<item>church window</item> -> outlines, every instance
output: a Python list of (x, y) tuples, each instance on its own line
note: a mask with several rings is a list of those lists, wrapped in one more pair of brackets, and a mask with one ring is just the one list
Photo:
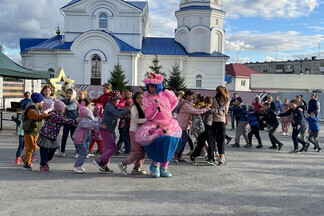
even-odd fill
[(54, 78), (55, 72), (56, 71), (52, 68), (49, 68), (48, 71), (49, 72), (51, 73), (51, 78)]
[(91, 85), (101, 85), (101, 59), (98, 55), (94, 55), (92, 58), (91, 63)]
[(245, 86), (246, 84), (246, 80), (241, 80), (241, 86)]
[(107, 14), (103, 13), (102, 12), (99, 16), (99, 28), (107, 28), (108, 26), (108, 18)]
[(196, 78), (196, 88), (202, 88), (202, 76), (201, 75), (197, 75)]

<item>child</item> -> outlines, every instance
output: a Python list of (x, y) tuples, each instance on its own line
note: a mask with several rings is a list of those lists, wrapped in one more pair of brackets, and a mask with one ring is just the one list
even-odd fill
[(319, 123), (319, 119), (316, 112), (311, 112), (311, 114), (305, 119), (308, 121), (309, 125), (309, 135), (308, 139), (313, 145), (314, 143), (314, 150), (317, 150), (317, 152), (321, 152), (321, 148), (319, 146), (319, 142), (318, 138), (320, 127)]
[[(22, 152), (24, 148), (24, 133), (23, 128), (21, 123), (20, 125), (19, 123), (18, 128), (19, 143), (16, 153), (15, 164), (20, 164), (20, 160)], [(22, 115), (19, 115), (18, 117), (18, 121), (22, 122)]]
[[(97, 143), (97, 151), (94, 153), (97, 155), (101, 155), (102, 153), (102, 138), (100, 133), (99, 130), (91, 130), (91, 142), (89, 148), (89, 153), (90, 155), (93, 154), (92, 151), (95, 143)], [(93, 114), (97, 121), (101, 121), (102, 119), (103, 106), (99, 103), (95, 105), (93, 110)]]
[[(282, 126), (282, 130), (283, 134), (284, 135), (288, 136), (289, 134), (289, 116), (283, 116), (285, 117), (281, 117)], [(289, 99), (287, 98), (285, 98), (284, 103), (282, 105), (280, 113), (284, 113), (288, 111), (289, 107)]]
[(125, 103), (128, 101), (132, 102), (130, 103), (133, 104), (133, 101), (131, 97), (131, 92), (129, 90), (125, 89), (124, 89), (121, 94), (122, 98), (119, 103), (118, 106), (118, 107), (123, 108), (125, 108)]
[(42, 126), (42, 120), (48, 116), (50, 115), (45, 114), (42, 108), (43, 95), (36, 93), (31, 94), (32, 102), (26, 109), (23, 115), (23, 121), (24, 137), (25, 153), (22, 158), (24, 162), (24, 164), (23, 169), (28, 170), (32, 170), (31, 163), (31, 157), (36, 150), (37, 148), (37, 142), (38, 136)]
[(120, 91), (110, 91), (110, 95), (107, 102), (105, 107), (102, 122), (103, 125), (101, 130), (100, 128), (100, 133), (103, 139), (103, 152), (99, 159), (98, 159), (92, 162), (98, 167), (100, 171), (107, 172), (114, 172), (108, 168), (109, 163), (112, 155), (116, 152), (116, 145), (114, 135), (114, 131), (117, 125), (118, 118), (121, 116), (126, 115), (130, 113), (130, 106), (129, 109), (119, 109), (117, 105), (118, 105), (120, 99), (122, 99), (122, 98), (119, 92)]
[(57, 148), (60, 147), (57, 141), (57, 137), (60, 131), (60, 128), (64, 125), (76, 125), (77, 123), (76, 121), (63, 116), (63, 113), (65, 109), (65, 104), (60, 101), (54, 101), (53, 110), (49, 112), (50, 116), (46, 118), (46, 120), (41, 130), (37, 143), (40, 148), (41, 161), (40, 162), (40, 169), (39, 167), (40, 172), (46, 173), (50, 171), (49, 167), (48, 162), (51, 161)]
[[(131, 152), (130, 140), (129, 135), (130, 122), (131, 116), (130, 114), (123, 116), (120, 118), (118, 130), (119, 130), (120, 137), (118, 142), (117, 145), (117, 153), (120, 153), (118, 152), (121, 148), (123, 142), (125, 146), (125, 154), (127, 154)], [(124, 103), (124, 108), (128, 108), (132, 106), (132, 101), (129, 100)]]
[[(283, 145), (274, 135), (274, 133), (278, 127), (279, 125), (275, 111), (272, 109), (270, 109), (270, 104), (269, 102), (265, 102), (263, 105), (264, 112), (262, 113), (263, 117), (263, 118), (267, 123), (268, 126), (269, 124), (269, 133), (268, 131), (269, 138), (272, 144), (272, 146), (268, 148), (270, 149), (278, 149), (278, 151), (280, 151)], [(277, 146), (278, 143), (278, 148)]]
[(254, 105), (250, 105), (248, 108), (247, 117), (248, 115), (248, 121), (251, 129), (248, 135), (249, 142), (250, 143), (243, 147), (251, 148), (253, 146), (252, 143), (252, 137), (254, 134), (258, 141), (258, 146), (255, 147), (258, 148), (258, 149), (263, 147), (259, 133), (260, 127), (258, 119), (259, 119), (259, 113), (255, 111), (255, 107)]
[(54, 94), (51, 86), (47, 84), (42, 88), (41, 93), (42, 94), (44, 98), (43, 103), (43, 107), (44, 111), (46, 114), (53, 110), (54, 108), (54, 101), (56, 101), (55, 97), (53, 96)]
[[(66, 92), (66, 98), (62, 100), (61, 100), (66, 106), (64, 114), (65, 117), (72, 119), (74, 119), (74, 120), (78, 118), (77, 109), (77, 104), (75, 100), (73, 99), (72, 98), (73, 93), (73, 89), (69, 88)], [(63, 132), (61, 144), (61, 152), (56, 156), (60, 157), (64, 157), (65, 156), (65, 152), (66, 144), (69, 133), (70, 133), (71, 139), (72, 139), (74, 131), (75, 131), (76, 127), (73, 125), (64, 125), (63, 128)]]
[(75, 163), (73, 169), (73, 171), (77, 173), (82, 174), (86, 171), (85, 170), (82, 166), (83, 165), (88, 154), (88, 151), (86, 147), (86, 143), (90, 133), (89, 133), (91, 129), (99, 130), (100, 126), (99, 122), (92, 121), (88, 119), (89, 115), (89, 111), (86, 107), (84, 102), (83, 101), (79, 107), (79, 118), (83, 118), (78, 124), (74, 134), (73, 135), (73, 141), (77, 149), (78, 155), (79, 155), (76, 162)]
[(132, 174), (139, 175), (145, 175), (146, 171), (142, 170), (141, 168), (144, 162), (145, 154), (143, 147), (138, 144), (135, 140), (135, 133), (139, 125), (144, 123), (148, 121), (145, 117), (143, 109), (143, 104), (142, 102), (144, 97), (142, 92), (137, 92), (134, 96), (134, 105), (131, 110), (131, 116), (130, 127), (129, 131), (131, 144), (131, 154), (124, 160), (118, 164), (119, 167), (122, 173), (122, 174), (127, 175), (127, 171), (126, 170), (128, 165), (135, 161), (136, 161), (134, 167), (132, 171)]
[(183, 156), (182, 155), (186, 144), (188, 140), (188, 135), (187, 130), (189, 122), (190, 114), (202, 114), (209, 110), (211, 108), (207, 108), (197, 109), (193, 108), (191, 102), (194, 96), (194, 93), (190, 90), (185, 90), (184, 100), (180, 101), (181, 105), (180, 111), (179, 111), (177, 120), (182, 130), (182, 133), (181, 140), (175, 152), (173, 161), (177, 163), (178, 162), (187, 162), (187, 160), (183, 158)]
[(247, 106), (243, 105), (242, 106), (243, 100), (241, 97), (237, 97), (236, 99), (233, 107), (229, 107), (229, 111), (234, 111), (234, 114), (237, 121), (238, 122), (237, 125), (235, 137), (235, 144), (230, 145), (233, 147), (240, 147), (240, 138), (242, 134), (246, 142), (246, 144), (249, 144), (248, 135), (248, 127), (247, 129), (248, 124), (248, 120), (246, 114), (246, 107)]
[[(212, 164), (210, 165), (215, 165), (215, 142), (212, 129), (213, 118), (213, 114), (221, 112), (220, 109), (211, 109), (205, 113), (203, 122), (205, 127), (205, 131), (198, 136), (198, 143), (195, 149), (190, 157), (190, 159), (194, 165), (197, 164), (196, 159), (201, 153), (202, 150), (205, 145), (206, 140), (208, 144), (208, 158), (207, 163)], [(209, 108), (213, 105), (213, 101), (211, 97), (206, 97), (204, 101), (205, 107)]]
[[(306, 123), (304, 118), (303, 111), (302, 109), (298, 108), (298, 103), (300, 103), (296, 100), (291, 100), (289, 105), (290, 109), (287, 112), (279, 114), (278, 116), (282, 117), (283, 116), (291, 116), (292, 120), (291, 121), (293, 129), (292, 136), (293, 141), (294, 145), (294, 150), (290, 151), (290, 153), (299, 153), (304, 151), (307, 152), (309, 147), (309, 143), (307, 143), (303, 140), (298, 137), (299, 133), (304, 130), (306, 130)], [(304, 147), (300, 150), (298, 150), (298, 143), (301, 143), (303, 146)]]

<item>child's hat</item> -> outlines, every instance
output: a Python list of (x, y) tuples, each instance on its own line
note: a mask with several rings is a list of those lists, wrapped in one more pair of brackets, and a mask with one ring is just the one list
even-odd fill
[(151, 84), (157, 84), (155, 85), (162, 83), (164, 79), (164, 77), (160, 74), (150, 73), (147, 78), (146, 77), (143, 81), (146, 85)]
[(79, 106), (78, 104), (79, 112), (79, 116), (82, 117), (88, 117), (89, 115), (89, 110), (86, 108), (85, 103), (83, 100)]
[(34, 92), (31, 96), (32, 102), (34, 103), (38, 103), (42, 102), (44, 98), (42, 97), (44, 96), (39, 93)]
[(243, 101), (242, 97), (237, 97), (236, 100), (237, 100), (241, 103), (243, 103)]
[(115, 90), (114, 90), (112, 91), (111, 91), (109, 96), (108, 99), (109, 101), (116, 100), (121, 100), (122, 98), (122, 97), (119, 91)]
[(65, 111), (65, 107), (66, 107), (64, 103), (61, 101), (54, 101), (54, 110), (57, 112), (64, 112)]

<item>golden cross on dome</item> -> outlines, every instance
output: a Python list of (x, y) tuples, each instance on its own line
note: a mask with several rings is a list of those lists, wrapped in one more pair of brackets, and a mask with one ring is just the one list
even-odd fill
[[(65, 97), (65, 93), (67, 89), (71, 88), (71, 87), (74, 82), (74, 80), (67, 78), (63, 69), (64, 68), (60, 68), (62, 67), (58, 68), (56, 72), (55, 77), (50, 79), (46, 80), (48, 83), (54, 87), (54, 93), (55, 97), (61, 96)], [(58, 89), (58, 85), (56, 84), (59, 82), (64, 82), (64, 83), (61, 88), (61, 90)]]

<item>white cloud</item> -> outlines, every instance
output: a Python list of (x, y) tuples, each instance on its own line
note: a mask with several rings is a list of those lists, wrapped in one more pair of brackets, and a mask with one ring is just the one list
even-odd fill
[(259, 0), (255, 1), (247, 0), (228, 0), (223, 2), (223, 8), (227, 13), (227, 18), (238, 18), (242, 16), (245, 17), (260, 17), (271, 18), (276, 17), (293, 18), (305, 16), (308, 16), (319, 4), (317, 0), (282, 0), (278, 1), (268, 0)]
[(265, 52), (274, 51), (276, 48), (281, 51), (289, 50), (296, 51), (307, 48), (315, 48), (317, 43), (323, 39), (324, 35), (320, 34), (310, 35), (303, 35), (300, 33), (295, 31), (281, 32), (266, 33), (262, 33), (255, 31), (240, 31), (232, 34), (228, 34), (226, 38), (226, 51), (235, 51), (239, 50), (244, 51), (260, 51)]

